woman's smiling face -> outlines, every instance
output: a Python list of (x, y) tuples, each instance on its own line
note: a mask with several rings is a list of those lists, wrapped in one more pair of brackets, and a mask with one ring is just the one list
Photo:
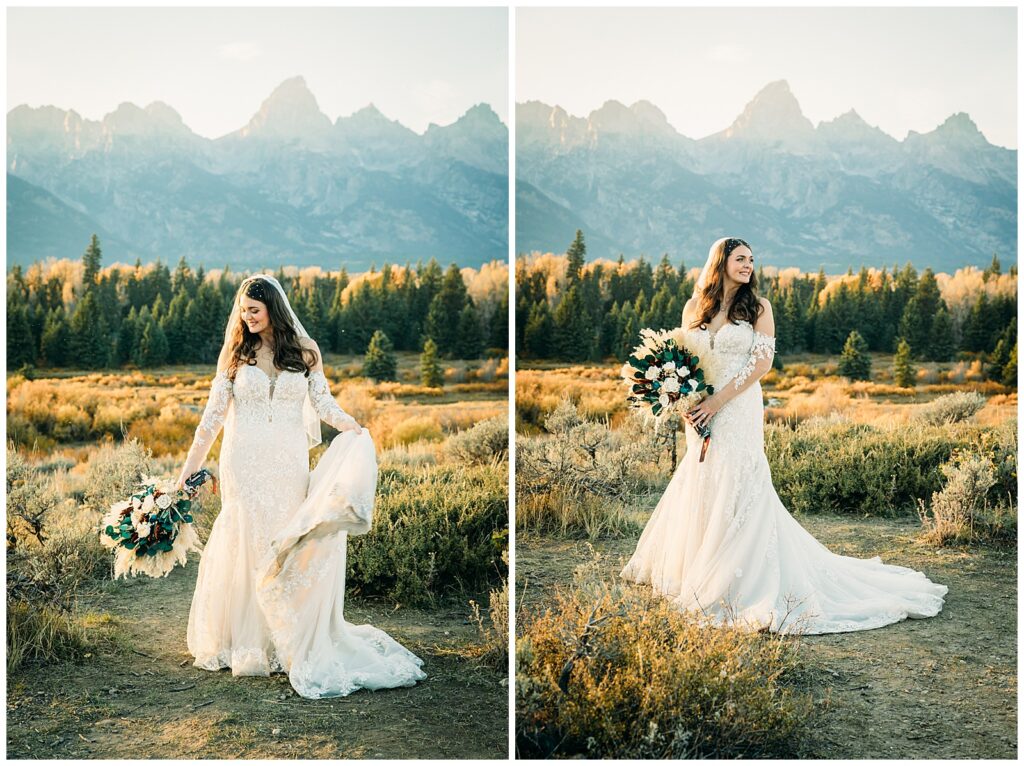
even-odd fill
[(728, 278), (737, 283), (741, 284), (745, 284), (749, 282), (753, 274), (754, 262), (751, 250), (746, 245), (738, 245), (733, 250), (728, 257), (726, 263), (726, 274)]
[(240, 299), (240, 311), (242, 320), (253, 334), (257, 334), (270, 327), (269, 313), (265, 304), (248, 296), (243, 294)]

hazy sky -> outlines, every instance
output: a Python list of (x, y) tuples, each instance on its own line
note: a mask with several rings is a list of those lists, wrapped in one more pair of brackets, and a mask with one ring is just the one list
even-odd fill
[(580, 8), (518, 8), (516, 13), (517, 49), (516, 101), (537, 100), (560, 105), (576, 116), (584, 116), (611, 98), (629, 104), (644, 98), (661, 108), (678, 132), (699, 139), (728, 127), (760, 89), (773, 80), (786, 79), (803, 112), (815, 126), (853, 108), (870, 124), (902, 141), (910, 129), (928, 133), (954, 112), (967, 112), (992, 144), (1016, 149), (1017, 20), (1015, 8), (662, 8), (648, 9)]
[(23, 103), (73, 109), (86, 118), (99, 119), (127, 100), (143, 107), (158, 99), (175, 108), (194, 132), (212, 139), (243, 127), (278, 84), (293, 76), (302, 75), (324, 113), (333, 121), (373, 102), (384, 114), (421, 133), (430, 122), (449, 124), (476, 103), (487, 102), (507, 124), (508, 80), (508, 14), (505, 8), (405, 8), (386, 9), (346, 8), (114, 8), (8, 9), (8, 110)]

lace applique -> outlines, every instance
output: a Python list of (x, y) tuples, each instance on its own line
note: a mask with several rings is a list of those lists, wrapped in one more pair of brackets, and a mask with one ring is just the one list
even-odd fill
[(322, 420), (338, 430), (344, 425), (354, 424), (356, 422), (354, 418), (343, 411), (338, 404), (331, 393), (327, 379), (322, 371), (316, 371), (311, 373), (308, 379), (308, 387), (310, 399), (317, 413)]
[(216, 374), (211, 382), (210, 394), (196, 431), (186, 459), (183, 474), (186, 477), (199, 470), (224, 423), (233, 394), (233, 385), (226, 372), (222, 371)]
[(772, 360), (775, 352), (775, 338), (766, 335), (756, 331), (753, 331), (753, 342), (750, 349), (748, 358), (744, 366), (737, 375), (734, 381), (735, 388), (739, 389), (743, 384), (752, 372), (756, 364), (757, 358)]

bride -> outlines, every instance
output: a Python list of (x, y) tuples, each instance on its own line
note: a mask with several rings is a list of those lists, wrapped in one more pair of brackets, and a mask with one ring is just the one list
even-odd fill
[[(225, 432), (220, 454), (221, 506), (201, 559), (188, 622), (187, 645), (197, 667), (214, 671), (228, 666), (236, 676), (287, 672), (294, 689), (305, 698), (346, 695), (360, 688), (377, 689), (411, 685), (424, 677), (421, 660), (376, 627), (351, 625), (343, 617), (347, 531), (366, 531), (344, 524), (338, 506), (368, 518), (377, 477), (373, 444), (368, 433), (339, 407), (331, 395), (318, 347), (300, 324), (278, 280), (261, 273), (243, 280), (235, 297), (210, 395), (177, 483), (178, 487), (201, 466), (222, 425)], [(308, 450), (320, 442), (320, 419), (341, 431), (310, 476)], [(331, 475), (330, 494), (316, 484), (329, 470)]]
[(873, 629), (905, 619), (935, 616), (942, 608), (948, 588), (909, 568), (883, 564), (879, 557), (861, 559), (835, 554), (822, 545), (789, 514), (775, 491), (764, 449), (762, 390), (758, 380), (771, 368), (775, 345), (773, 314), (768, 300), (757, 297), (752, 250), (744, 240), (726, 237), (715, 242), (682, 315), (687, 349), (714, 362), (709, 381), (716, 392), (684, 415), (694, 429), (709, 423), (713, 433), (704, 463), (697, 461), (702, 439), (693, 429), (686, 429), (687, 451), (660, 500), (621, 576), (639, 583), (648, 583), (682, 609), (703, 611), (717, 621), (777, 632), (819, 634)]

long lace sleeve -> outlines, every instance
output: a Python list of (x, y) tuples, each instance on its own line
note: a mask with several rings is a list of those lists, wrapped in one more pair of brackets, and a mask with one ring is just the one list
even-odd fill
[(214, 377), (211, 383), (210, 394), (187, 456), (180, 478), (184, 479), (200, 469), (224, 422), (233, 393), (233, 385), (225, 371), (220, 371)]
[(758, 332), (754, 330), (752, 343), (747, 361), (733, 380), (735, 389), (740, 389), (757, 367), (759, 360), (766, 360), (767, 364), (762, 366), (761, 374), (757, 376), (758, 379), (771, 368), (775, 352), (775, 338)]
[(330, 425), (339, 430), (343, 430), (343, 426), (356, 425), (356, 420), (341, 409), (331, 393), (327, 379), (322, 371), (314, 371), (309, 374), (308, 383), (309, 397), (319, 417)]

